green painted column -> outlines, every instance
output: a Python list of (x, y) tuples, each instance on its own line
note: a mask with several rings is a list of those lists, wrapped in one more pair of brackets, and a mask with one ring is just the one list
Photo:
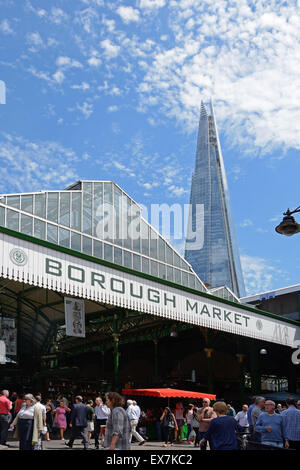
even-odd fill
[(118, 334), (113, 334), (114, 344), (114, 386), (117, 386), (118, 382), (119, 363), (119, 339), (120, 335)]
[(212, 357), (213, 349), (211, 348), (204, 348), (205, 356), (206, 354), (207, 373), (207, 384), (208, 388), (207, 392), (210, 393), (214, 393), (213, 374), (213, 370)]

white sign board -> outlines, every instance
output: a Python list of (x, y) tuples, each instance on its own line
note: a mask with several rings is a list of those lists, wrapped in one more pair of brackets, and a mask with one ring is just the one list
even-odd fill
[(0, 277), (12, 279), (29, 284), (56, 291), (82, 299), (88, 299), (99, 302), (171, 319), (235, 334), (293, 347), (295, 341), (300, 339), (300, 328), (295, 323), (282, 320), (271, 315), (261, 314), (239, 304), (227, 303), (212, 296), (194, 292), (190, 292), (184, 288), (172, 286), (123, 271), (30, 242), (12, 237), (0, 232)]
[(77, 299), (64, 297), (64, 301), (65, 311), (66, 333), (67, 336), (85, 337), (85, 318), (84, 301)]
[(6, 364), (6, 345), (4, 341), (0, 340), (0, 364)]

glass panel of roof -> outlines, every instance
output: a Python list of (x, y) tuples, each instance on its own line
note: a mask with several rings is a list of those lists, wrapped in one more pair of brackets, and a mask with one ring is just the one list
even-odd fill
[(139, 271), (141, 271), (141, 257), (139, 255), (133, 254), (133, 269)]
[(7, 209), (6, 222), (6, 226), (7, 228), (12, 230), (19, 231), (19, 213), (10, 209)]
[(18, 208), (19, 210), (20, 206), (20, 196), (7, 196), (7, 205), (11, 207)]
[(173, 265), (173, 251), (167, 244), (166, 246), (166, 262), (171, 265)]
[(124, 239), (123, 240), (123, 246), (128, 249), (132, 249), (132, 245), (131, 230), (130, 226), (131, 222), (131, 202), (128, 197), (124, 197), (123, 199), (122, 197), (123, 209), (123, 218), (122, 222), (123, 226), (122, 225)]
[(160, 236), (158, 239), (158, 257), (159, 261), (161, 261), (165, 262), (165, 247), (166, 245), (164, 241)]
[(104, 251), (103, 258), (108, 261), (113, 262), (113, 249), (112, 245), (111, 245), (104, 243)]
[(72, 249), (76, 251), (81, 251), (81, 235), (75, 232), (71, 232), (71, 249)]
[(183, 271), (182, 274), (182, 284), (187, 287), (188, 287), (188, 273)]
[(113, 242), (114, 238), (114, 231), (113, 202), (112, 183), (108, 183), (104, 182), (103, 191), (104, 189), (104, 239), (108, 241)]
[(71, 227), (75, 229), (76, 230), (81, 231), (81, 192), (72, 192), (72, 198), (71, 219)]
[(91, 196), (92, 192), (92, 183), (90, 182), (83, 182), (82, 185), (82, 191), (89, 193)]
[(33, 218), (29, 216), (22, 214), (21, 215), (21, 227), (20, 231), (25, 234), (32, 236), (33, 234)]
[(165, 265), (161, 263), (159, 263), (159, 277), (162, 279), (166, 279), (166, 265)]
[(89, 192), (83, 192), (83, 226), (82, 230), (83, 232), (88, 234), (92, 234), (92, 194)]
[(178, 267), (179, 269), (181, 266), (181, 264), (179, 255), (175, 252), (173, 253), (174, 261), (174, 266)]
[(181, 284), (181, 271), (178, 269), (174, 268), (174, 282), (178, 284)]
[(151, 271), (151, 275), (156, 276), (154, 277), (158, 277), (158, 263), (155, 261), (151, 261), (150, 263)]
[(49, 220), (53, 222), (58, 222), (58, 193), (49, 193), (51, 192), (47, 193), (47, 220)]
[(5, 222), (5, 211), (4, 207), (1, 207), (0, 205), (0, 225), (3, 226), (4, 226)]
[(195, 288), (195, 276), (192, 274), (187, 275), (189, 276), (189, 287), (194, 288)]
[(44, 193), (42, 194), (36, 194), (34, 198), (35, 200), (34, 214), (39, 217), (44, 218), (46, 218), (46, 194)]
[(124, 266), (129, 267), (127, 268), (132, 268), (132, 254), (129, 252), (124, 250), (123, 252), (124, 262)]
[(34, 219), (34, 237), (44, 240), (46, 239), (46, 224), (45, 222), (38, 219)]
[(82, 251), (87, 254), (92, 255), (92, 238), (87, 237), (83, 236), (82, 239)]
[(122, 262), (122, 249), (115, 247), (114, 248), (114, 263), (120, 265), (124, 264)]
[(70, 231), (62, 228), (59, 228), (59, 245), (63, 246), (67, 248), (71, 247), (70, 246)]
[(58, 227), (54, 225), (50, 224), (47, 224), (47, 241), (53, 243), (57, 244), (58, 242)]
[(21, 198), (21, 210), (32, 214), (33, 212), (33, 195), (22, 195)]
[(117, 245), (122, 246), (122, 233), (121, 235), (122, 229), (122, 193), (119, 189), (119, 188), (114, 185), (113, 187), (114, 193), (114, 236), (115, 242)]
[(59, 222), (60, 224), (65, 226), (70, 227), (70, 208), (71, 210), (70, 203), (70, 199), (71, 193), (66, 191), (67, 192), (61, 192), (60, 195), (60, 215)]
[(173, 268), (169, 266), (167, 266), (167, 280), (172, 281), (173, 281)]
[(97, 237), (98, 238), (103, 239), (103, 226), (102, 222), (103, 216), (103, 183), (99, 183), (95, 182), (94, 185), (94, 195), (93, 218), (93, 235)]
[(93, 240), (93, 256), (94, 256), (99, 259), (103, 259), (103, 243), (99, 241), (95, 240)]
[(142, 257), (142, 272), (145, 273), (149, 274), (150, 270), (149, 269), (149, 263), (150, 263), (148, 258), (146, 258)]
[(151, 228), (150, 229), (150, 257), (157, 259), (158, 257), (158, 237), (155, 231)]
[(142, 253), (147, 256), (149, 256), (149, 242), (150, 234), (148, 226), (145, 221), (141, 219), (141, 229), (142, 247)]

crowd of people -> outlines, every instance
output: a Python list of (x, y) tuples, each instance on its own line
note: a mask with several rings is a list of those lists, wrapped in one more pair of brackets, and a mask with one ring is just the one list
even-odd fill
[(41, 393), (18, 395), (14, 392), (10, 398), (8, 389), (0, 392), (0, 448), (8, 447), (7, 441), (9, 430), (14, 431), (14, 435), (19, 441), (19, 450), (43, 450), (43, 440), (48, 441), (55, 435), (61, 440), (65, 441), (65, 433), (68, 428), (69, 438), (64, 444), (71, 449), (76, 438), (80, 437), (84, 450), (93, 444), (95, 449), (130, 450), (133, 437), (142, 446), (147, 440), (147, 426), (151, 422), (156, 432), (156, 440), (161, 441), (163, 447), (171, 446), (176, 442), (183, 442), (184, 424), (187, 428), (186, 443), (198, 447), (202, 451), (207, 450), (207, 443), (212, 450), (236, 450), (240, 449), (238, 437), (242, 436), (250, 442), (257, 443), (257, 447), (262, 446), (300, 450), (300, 399), (297, 403), (291, 398), (287, 398), (285, 405), (277, 404), (260, 396), (254, 397), (251, 405), (244, 404), (237, 414), (231, 404), (219, 400), (212, 407), (209, 398), (203, 398), (201, 408), (192, 403), (185, 407), (178, 401), (174, 408), (167, 407), (142, 410), (135, 400), (127, 400), (126, 405), (124, 398), (116, 392), (106, 393), (104, 401), (100, 396), (93, 400), (77, 395), (72, 403), (63, 395), (43, 401)]

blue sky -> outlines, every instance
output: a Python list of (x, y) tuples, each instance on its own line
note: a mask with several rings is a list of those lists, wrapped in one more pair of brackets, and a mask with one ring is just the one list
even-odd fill
[[(300, 18), (298, 1), (255, 0), (224, 1), (220, 0), (75, 0), (71, 2), (66, 0), (0, 0), (0, 79), (6, 83), (6, 105), (0, 105), (0, 133), (1, 193), (22, 192), (44, 189), (63, 189), (78, 179), (114, 180), (138, 202), (147, 206), (152, 203), (187, 204), (195, 155), (197, 126), (201, 99), (206, 102), (213, 99), (227, 175), (246, 285), (249, 294), (299, 283), (300, 235), (289, 238), (275, 234), (274, 228), (281, 220), (283, 211), (299, 205), (300, 92), (299, 75), (300, 42), (299, 37)], [(175, 247), (182, 251), (183, 241), (175, 241)]]

